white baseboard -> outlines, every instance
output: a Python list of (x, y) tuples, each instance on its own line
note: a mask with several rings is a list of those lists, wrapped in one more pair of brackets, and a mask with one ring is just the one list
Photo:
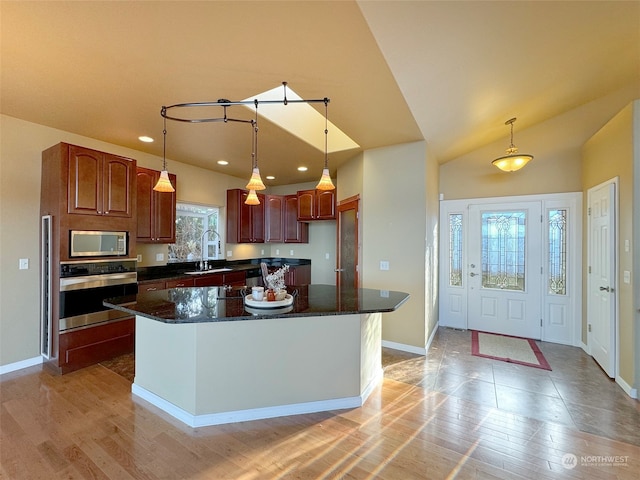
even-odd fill
[(384, 371), (380, 369), (377, 374), (365, 388), (360, 396), (350, 397), (285, 405), (199, 415), (194, 415), (167, 401), (157, 395), (134, 383), (132, 385), (132, 394), (143, 399), (177, 419), (193, 428), (264, 419), (293, 415), (354, 408), (361, 407), (375, 388), (382, 381)]
[(425, 356), (430, 347), (432, 343), (439, 326), (437, 322), (435, 327), (431, 333), (427, 342), (426, 346), (423, 348), (405, 344), (394, 342), (382, 340), (382, 346), (384, 347), (416, 354), (420, 355)]
[(8, 373), (26, 368), (33, 366), (42, 364), (43, 360), (42, 356), (37, 356), (39, 357), (35, 357), (6, 365), (0, 366), (0, 375)]
[(634, 388), (633, 388), (623, 380), (620, 376), (616, 376), (615, 380), (618, 385), (632, 398), (634, 399), (638, 399), (638, 390)]
[(403, 344), (395, 342), (388, 341), (382, 340), (382, 347), (391, 348), (391, 349), (403, 351), (420, 355), (426, 355), (426, 348), (422, 347), (418, 347), (411, 345)]

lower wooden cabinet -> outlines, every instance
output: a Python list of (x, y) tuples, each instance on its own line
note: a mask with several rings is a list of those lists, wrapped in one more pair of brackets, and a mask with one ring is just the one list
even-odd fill
[(63, 374), (125, 354), (133, 352), (135, 343), (135, 318), (131, 317), (119, 321), (63, 333), (59, 337), (59, 367)]

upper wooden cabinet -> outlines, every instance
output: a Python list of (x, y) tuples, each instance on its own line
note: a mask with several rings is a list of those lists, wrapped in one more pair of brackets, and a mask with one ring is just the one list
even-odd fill
[(135, 183), (136, 164), (134, 160), (77, 146), (69, 145), (67, 194), (68, 200), (68, 213), (72, 214), (95, 215), (105, 215), (123, 217), (132, 217), (133, 187)]
[(265, 222), (266, 242), (283, 243), (284, 241), (284, 211), (285, 206), (284, 197), (280, 195), (266, 195), (265, 200)]
[(323, 191), (312, 189), (297, 192), (298, 202), (298, 210), (297, 219), (301, 221), (326, 220), (336, 220), (336, 203), (335, 190)]
[[(160, 171), (137, 167), (137, 241), (144, 243), (175, 243), (176, 204), (176, 192), (158, 192), (153, 189), (160, 175)], [(176, 175), (168, 174), (172, 185), (177, 188)]]
[(284, 243), (308, 243), (309, 239), (308, 233), (309, 229), (309, 224), (304, 222), (300, 222), (297, 217), (298, 213), (298, 196), (294, 194), (290, 195), (284, 196), (284, 208), (283, 229)]
[(264, 243), (265, 239), (265, 195), (257, 193), (260, 203), (259, 205), (246, 205), (245, 202), (249, 192), (241, 189), (232, 189), (227, 191), (227, 227), (226, 231), (227, 243)]

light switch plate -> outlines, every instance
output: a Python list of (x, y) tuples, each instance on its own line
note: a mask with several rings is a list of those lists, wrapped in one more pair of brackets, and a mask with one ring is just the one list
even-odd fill
[(625, 284), (630, 284), (630, 271), (626, 271), (626, 269), (623, 273), (623, 280)]
[(162, 253), (157, 253), (156, 256), (156, 261), (164, 261), (164, 254)]
[(136, 257), (137, 262), (142, 262), (142, 256), (141, 254), (137, 254), (137, 259)]
[(380, 261), (380, 270), (386, 271), (389, 270), (389, 262), (387, 261)]
[(27, 258), (23, 258), (19, 259), (19, 268), (20, 270), (24, 270), (29, 269), (29, 259)]

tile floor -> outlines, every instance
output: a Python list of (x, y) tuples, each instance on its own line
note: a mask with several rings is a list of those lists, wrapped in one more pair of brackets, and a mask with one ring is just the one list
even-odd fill
[(544, 370), (471, 355), (471, 332), (445, 328), (440, 328), (436, 334), (427, 355), (421, 356), (384, 348), (382, 361), (385, 372), (385, 377), (420, 387), (429, 391), (437, 391), (487, 406), (536, 419), (565, 425), (590, 433), (640, 446), (640, 402), (631, 398), (612, 380), (607, 377), (594, 360), (580, 348), (543, 342), (537, 342), (553, 371)]

